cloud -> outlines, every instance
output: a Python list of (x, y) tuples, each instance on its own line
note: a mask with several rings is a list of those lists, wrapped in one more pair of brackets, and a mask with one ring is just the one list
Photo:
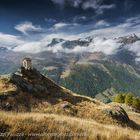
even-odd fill
[(103, 5), (98, 8), (96, 12), (96, 13), (101, 14), (105, 11), (104, 10), (112, 9), (116, 7), (115, 4), (110, 4), (112, 5)]
[(33, 25), (32, 22), (27, 22), (29, 21), (25, 22), (24, 22), (15, 26), (15, 29), (21, 32), (25, 35), (28, 35), (28, 32), (35, 32), (33, 31), (37, 32), (41, 32), (42, 30), (42, 29), (39, 25), (37, 26)]
[(10, 50), (10, 48), (23, 43), (24, 42), (20, 37), (12, 35), (1, 33), (0, 34), (0, 46), (9, 48)]
[(104, 0), (85, 0), (87, 1), (83, 0), (52, 0), (52, 2), (54, 2), (56, 4), (61, 5), (59, 6), (63, 7), (67, 5), (69, 5), (75, 8), (81, 8), (85, 10), (90, 9), (88, 8), (93, 9), (94, 9), (97, 14), (102, 14), (104, 10), (111, 9), (115, 8), (115, 4), (107, 4), (109, 5), (104, 4)]
[(115, 41), (117, 40), (111, 39), (106, 39), (97, 37), (97, 38), (94, 39), (94, 44), (91, 44), (91, 46), (94, 45), (94, 46), (91, 51), (94, 52), (102, 52), (106, 54), (107, 55), (115, 54), (117, 51), (117, 50), (120, 46), (120, 44)]
[(12, 50), (16, 52), (20, 52), (33, 53), (37, 53), (43, 51), (43, 49), (41, 43), (42, 42), (29, 42), (27, 43), (26, 41), (26, 43), (19, 45)]
[(60, 22), (62, 23), (56, 23), (53, 28), (56, 30), (60, 29), (69, 25), (69, 24), (64, 23)]
[(101, 20), (97, 22), (94, 26), (96, 28), (102, 27), (106, 27), (110, 26), (110, 24), (104, 20)]
[(140, 24), (140, 16), (136, 16), (138, 17), (134, 17), (126, 19), (125, 23), (126, 21), (126, 23), (132, 25), (130, 26), (135, 26)]
[(87, 46), (80, 46), (78, 45), (73, 48), (69, 49), (71, 48), (63, 48), (63, 42), (57, 44), (53, 46), (46, 48), (46, 51), (52, 51), (54, 53), (62, 52), (65, 53), (76, 53), (91, 52), (102, 52), (106, 54), (107, 55), (115, 54), (117, 51), (117, 50), (120, 46), (120, 44), (115, 41), (117, 40), (109, 39), (105, 39), (97, 37)]
[[(53, 38), (65, 38), (65, 40), (68, 36), (66, 34), (62, 33), (57, 33), (55, 34), (51, 33), (53, 34), (45, 35), (42, 37), (43, 38), (35, 41), (24, 41), (24, 43), (22, 43), (13, 48), (13, 51), (18, 52), (33, 53), (38, 53), (44, 51), (52, 51), (54, 53), (58, 52), (60, 49), (60, 52), (62, 52), (61, 50), (62, 46), (59, 44), (58, 44), (54, 47), (47, 47), (48, 44), (50, 44)], [(69, 40), (73, 40), (75, 37), (75, 35), (69, 35), (69, 39)]]
[(59, 22), (61, 23), (57, 23), (52, 26), (49, 30), (53, 32), (57, 31), (61, 31), (62, 32), (71, 30), (75, 27), (79, 25), (76, 23), (69, 23)]
[(88, 1), (87, 1), (82, 4), (82, 8), (85, 10), (90, 8), (95, 9), (97, 14), (102, 14), (104, 10), (108, 9), (112, 9), (115, 8), (115, 4), (105, 5), (101, 5), (97, 3), (99, 2), (91, 0), (90, 0)]
[(87, 17), (85, 16), (76, 16), (73, 18), (73, 22), (81, 22), (87, 20)]
[(138, 41), (130, 45), (127, 45), (126, 47), (128, 50), (133, 52), (136, 53), (137, 56), (140, 57), (140, 41)]
[[(135, 17), (129, 18), (125, 20), (124, 21), (124, 22), (117, 24), (113, 25), (110, 23), (106, 22), (105, 24), (110, 26), (101, 26), (99, 27), (98, 25), (103, 23), (105, 21), (99, 21), (92, 26), (94, 27), (98, 26), (98, 28), (91, 28), (93, 29), (87, 32), (84, 32), (80, 34), (79, 33), (79, 37), (94, 36), (104, 37), (109, 38), (115, 38), (120, 36), (124, 36), (130, 34), (136, 33), (139, 37), (140, 35), (140, 17), (138, 16), (139, 17)], [(89, 27), (91, 27), (90, 25)]]

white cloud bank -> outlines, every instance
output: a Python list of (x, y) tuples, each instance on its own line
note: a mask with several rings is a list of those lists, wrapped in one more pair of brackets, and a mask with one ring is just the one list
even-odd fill
[(140, 57), (140, 41), (138, 41), (130, 45), (126, 46), (127, 49), (137, 54), (138, 57)]
[(33, 53), (37, 53), (43, 51), (42, 48), (41, 42), (29, 42), (27, 43), (21, 44), (14, 48), (13, 51), (18, 52), (22, 52)]
[[(72, 53), (89, 52), (102, 52), (108, 55), (116, 53), (119, 46), (121, 45), (114, 39), (112, 39), (118, 37), (123, 36), (134, 33), (140, 37), (140, 17), (133, 17), (135, 18), (130, 18), (120, 24), (115, 26), (111, 26), (110, 24), (103, 20), (99, 21), (93, 25), (94, 29), (89, 32), (86, 32), (78, 34), (71, 34), (67, 33), (64, 29), (66, 29), (69, 27), (81, 27), (81, 25), (77, 24), (60, 23), (62, 22), (54, 24), (50, 29), (52, 30), (56, 30), (58, 32), (42, 33), (40, 37), (34, 39), (30, 33), (30, 37), (32, 37), (32, 40), (30, 40), (21, 36), (22, 37), (1, 33), (0, 34), (0, 45), (3, 46), (7, 46), (16, 52), (23, 52), (36, 53), (44, 51), (51, 51), (55, 53), (58, 52)], [(73, 49), (63, 48), (61, 43), (58, 44), (53, 47), (47, 47), (47, 46), (51, 41), (54, 38), (61, 38), (67, 40), (75, 40), (81, 38), (83, 39), (91, 35), (94, 39), (92, 43), (90, 43), (88, 47), (86, 46), (76, 46)], [(20, 30), (22, 33), (26, 34), (30, 31), (40, 31), (41, 27), (40, 26), (36, 26), (30, 23), (31, 22), (27, 22), (24, 24), (18, 25), (17, 24), (16, 29)], [(127, 49), (134, 52), (139, 56), (140, 56), (140, 43), (138, 42), (137, 42), (127, 47)], [(96, 29), (95, 30), (96, 27), (101, 27)]]
[(65, 48), (62, 47), (63, 42), (57, 44), (57, 45), (46, 48), (47, 51), (52, 51), (54, 53), (60, 52), (67, 53), (76, 53), (91, 52), (102, 52), (106, 54), (106, 55), (110, 55), (116, 53), (117, 50), (120, 46), (120, 44), (115, 41), (117, 40), (109, 39), (105, 39), (97, 37), (95, 38), (94, 38), (92, 42), (87, 46), (80, 46), (78, 45), (71, 49)]
[(14, 46), (16, 46), (24, 42), (19, 36), (17, 36), (6, 34), (0, 32), (0, 46), (7, 47), (5, 48), (10, 48)]

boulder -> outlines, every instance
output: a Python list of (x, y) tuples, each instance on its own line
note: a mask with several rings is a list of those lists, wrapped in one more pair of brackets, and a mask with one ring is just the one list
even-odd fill
[(122, 107), (118, 106), (112, 106), (110, 109), (110, 107), (106, 109), (103, 109), (102, 112), (113, 119), (114, 120), (120, 121), (121, 122), (126, 123), (130, 121), (128, 116), (124, 109)]

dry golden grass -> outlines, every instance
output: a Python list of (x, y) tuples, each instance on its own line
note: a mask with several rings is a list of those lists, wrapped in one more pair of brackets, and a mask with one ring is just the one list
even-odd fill
[(140, 113), (137, 113), (130, 111), (128, 112), (127, 112), (129, 116), (130, 119), (134, 121), (139, 125), (140, 125)]
[[(138, 130), (134, 130), (130, 128), (113, 125), (108, 125), (97, 123), (96, 121), (87, 119), (82, 119), (74, 117), (70, 117), (61, 115), (48, 114), (38, 113), (26, 113), (0, 112), (0, 131), (4, 133), (8, 132), (12, 134), (22, 133), (22, 135), (20, 138), (25, 140), (27, 139), (31, 139), (33, 140), (38, 139), (42, 140), (57, 139), (65, 140), (67, 139), (78, 140), (76, 139), (83, 140), (139, 140), (140, 138), (140, 133)], [(41, 135), (39, 136), (33, 136), (34, 135)], [(9, 135), (9, 139), (12, 138)], [(15, 137), (15, 139), (17, 138), (18, 139), (19, 137)], [(29, 135), (32, 135), (30, 138)]]
[(16, 86), (14, 84), (10, 83), (9, 82), (9, 78), (5, 77), (0, 77), (0, 95), (4, 93), (11, 92), (12, 91), (16, 91)]

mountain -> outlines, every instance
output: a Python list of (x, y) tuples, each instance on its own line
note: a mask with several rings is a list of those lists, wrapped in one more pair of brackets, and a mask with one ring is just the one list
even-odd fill
[(125, 36), (122, 37), (119, 37), (118, 40), (119, 43), (123, 43), (124, 45), (129, 44), (135, 43), (136, 41), (140, 41), (140, 38), (135, 34), (131, 35)]
[[(136, 95), (139, 95), (140, 90), (139, 85), (140, 79), (139, 66), (137, 61), (136, 63), (137, 54), (132, 51), (126, 48), (126, 45), (130, 45), (140, 40), (135, 34), (128, 36), (120, 37), (113, 40), (117, 40), (117, 42), (121, 43), (120, 47), (118, 47), (117, 53), (116, 53), (112, 55), (105, 55), (104, 53), (98, 52), (94, 53), (90, 52), (79, 53), (75, 54), (67, 54), (67, 56), (63, 53), (59, 59), (55, 58), (57, 63), (62, 65), (54, 65), (46, 67), (43, 72), (45, 74), (52, 78), (58, 83), (82, 95), (86, 95), (91, 97), (95, 97), (100, 100), (104, 102), (110, 102), (114, 94), (120, 92), (131, 92)], [(82, 40), (72, 41), (67, 41), (62, 45), (64, 48), (64, 44), (67, 44), (67, 48), (71, 48), (72, 50), (76, 45), (74, 44), (80, 44), (81, 48), (83, 43), (86, 48), (94, 39), (89, 38), (84, 41), (84, 43), (80, 41)], [(106, 40), (108, 39), (103, 39)]]
[(140, 90), (139, 88), (140, 64), (138, 60), (140, 58), (135, 50), (139, 48), (137, 46), (140, 40), (136, 34), (115, 38), (99, 38), (90, 36), (85, 38), (81, 38), (73, 40), (67, 40), (59, 38), (55, 38), (44, 47), (47, 50), (35, 54), (29, 53), (18, 53), (11, 50), (4, 50), (0, 51), (0, 61), (1, 59), (0, 68), (0, 74), (6, 74), (11, 73), (16, 71), (16, 70), (20, 65), (21, 60), (26, 56), (32, 57), (34, 66), (43, 74), (51, 78), (57, 83), (67, 87), (71, 90), (83, 95), (87, 95), (91, 97), (95, 97), (99, 99), (104, 102), (109, 102), (114, 94), (117, 92), (125, 92), (129, 91), (138, 96)]
[(46, 45), (49, 47), (53, 46), (64, 41), (64, 39), (54, 38), (53, 38), (50, 44)]
[(76, 64), (72, 66), (70, 70), (65, 71), (64, 75), (62, 75), (60, 82), (62, 85), (82, 95), (86, 95), (91, 97), (95, 97), (104, 102), (110, 102), (113, 95), (120, 92), (131, 92), (135, 94), (135, 95), (139, 95), (140, 87), (139, 89), (140, 77), (139, 73), (137, 73), (133, 67), (125, 64), (119, 64), (118, 62), (110, 61), (100, 61), (102, 62), (97, 62), (93, 64)]

